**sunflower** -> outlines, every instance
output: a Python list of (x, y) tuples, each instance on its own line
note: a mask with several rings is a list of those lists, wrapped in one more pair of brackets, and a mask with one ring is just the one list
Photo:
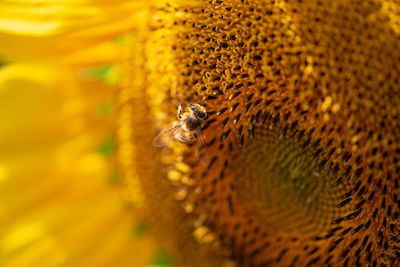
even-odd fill
[[(156, 1), (78, 1), (69, 2), (49, 2), (13, 1), (2, 3), (0, 58), (4, 63), (0, 75), (3, 111), (1, 180), (3, 201), (0, 252), (7, 265), (100, 265), (253, 266), (333, 266), (398, 265), (400, 261), (400, 161), (400, 84), (400, 41), (400, 5), (395, 1), (274, 1), (270, 0)], [(160, 150), (152, 147), (153, 137), (173, 125), (179, 104), (185, 107), (193, 102), (204, 106), (209, 116), (201, 130), (204, 141), (187, 144), (173, 141)], [(118, 196), (122, 191), (125, 197), (125, 206)], [(105, 185), (107, 177), (114, 185)]]

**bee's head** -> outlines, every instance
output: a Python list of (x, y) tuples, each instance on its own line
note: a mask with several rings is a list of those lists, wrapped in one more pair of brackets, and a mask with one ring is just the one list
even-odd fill
[(195, 116), (202, 120), (204, 120), (208, 119), (208, 115), (206, 111), (205, 107), (202, 106), (198, 104), (190, 104), (189, 107), (191, 111), (192, 111)]

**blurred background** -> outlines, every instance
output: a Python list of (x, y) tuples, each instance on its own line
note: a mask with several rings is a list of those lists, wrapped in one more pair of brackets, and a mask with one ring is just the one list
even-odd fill
[(168, 266), (172, 263), (170, 257), (148, 232), (148, 225), (136, 216), (131, 204), (128, 200), (121, 173), (117, 165), (116, 129), (119, 81), (120, 77), (119, 65), (124, 58), (124, 46), (129, 39), (140, 16), (137, 11), (144, 7), (137, 1), (79, 1), (1, 1), (0, 6), (0, 217), (0, 266)]

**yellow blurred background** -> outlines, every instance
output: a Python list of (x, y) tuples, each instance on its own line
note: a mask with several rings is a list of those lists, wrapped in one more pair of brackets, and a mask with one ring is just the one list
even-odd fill
[(130, 35), (139, 16), (136, 11), (142, 8), (143, 4), (137, 1), (79, 1), (1, 1), (0, 6), (0, 220), (0, 266), (167, 266), (171, 264), (170, 257), (148, 232), (148, 225), (137, 217), (125, 194), (124, 185), (117, 164), (116, 131), (118, 86), (119, 77), (118, 65), (121, 61), (124, 41)]

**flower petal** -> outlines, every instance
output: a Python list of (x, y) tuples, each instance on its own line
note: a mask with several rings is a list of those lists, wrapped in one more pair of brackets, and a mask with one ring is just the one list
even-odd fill
[[(145, 235), (138, 239), (133, 239), (131, 234), (133, 226), (141, 221), (136, 217), (132, 218), (132, 211), (125, 206), (118, 186), (109, 182), (115, 171), (115, 161), (112, 156), (112, 146), (106, 154), (102, 148), (105, 140), (109, 140), (116, 113), (99, 116), (96, 110), (99, 105), (113, 100), (116, 88), (83, 80), (78, 81), (77, 74), (69, 69), (54, 65), (24, 64), (5, 65), (0, 71), (0, 171), (0, 265), (9, 266), (98, 266), (102, 265), (133, 266), (148, 266), (158, 249), (151, 235)], [(136, 251), (135, 257), (131, 257), (132, 251)]]
[[(142, 19), (141, 12), (149, 5), (150, 1), (124, 1), (120, 0), (114, 1), (43, 1), (7, 1), (0, 3), (0, 59), (4, 61), (28, 59), (38, 61), (52, 60), (58, 56), (65, 56), (78, 50), (92, 47), (102, 42), (111, 40), (138, 27), (138, 20)], [(101, 58), (102, 54), (100, 52), (97, 57)]]

